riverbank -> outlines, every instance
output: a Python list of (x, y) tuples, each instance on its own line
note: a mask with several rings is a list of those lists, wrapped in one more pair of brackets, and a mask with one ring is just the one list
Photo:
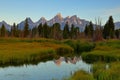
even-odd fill
[(105, 62), (109, 62), (107, 63), (111, 62), (120, 61), (120, 40), (110, 40), (106, 41), (96, 42), (96, 47), (90, 52), (86, 52), (82, 53), (82, 56), (83, 60), (89, 63), (92, 63), (100, 61)]
[(13, 38), (15, 39), (0, 39), (0, 64), (1, 66), (14, 65), (26, 64), (27, 62), (27, 64), (32, 63), (37, 63), (42, 60), (42, 61), (46, 60), (53, 59), (53, 58), (58, 56), (59, 53), (59, 56), (61, 52), (64, 53), (73, 53), (73, 49), (69, 46), (64, 44), (62, 44), (59, 42), (54, 40), (40, 39), (17, 39)]
[(90, 51), (94, 48), (94, 44), (93, 43), (83, 42), (79, 40), (70, 40), (58, 41), (50, 39), (29, 39), (25, 38), (27, 39), (13, 38), (0, 38), (0, 66), (18, 65), (27, 64), (36, 64), (41, 61), (45, 61), (48, 60), (53, 59), (60, 56), (65, 56), (78, 55), (80, 54), (76, 52), (79, 52)]
[(105, 63), (100, 63), (102, 62), (93, 64), (92, 68), (92, 72), (91, 73), (87, 73), (87, 72), (81, 70), (77, 71), (69, 78), (66, 80), (120, 80), (120, 62), (115, 62), (107, 64)]

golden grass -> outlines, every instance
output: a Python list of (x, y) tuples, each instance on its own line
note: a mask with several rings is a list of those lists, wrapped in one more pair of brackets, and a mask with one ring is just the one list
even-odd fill
[(120, 61), (120, 41), (118, 40), (107, 40), (109, 41), (100, 42), (96, 42), (96, 46), (93, 51), (89, 52), (84, 52), (82, 55), (83, 59), (87, 62), (88, 62), (92, 63), (90, 62), (102, 61), (108, 62), (115, 61)]
[(8, 39), (0, 39), (0, 64), (6, 64), (19, 63), (17, 64), (22, 63), (36, 60), (40, 60), (46, 58), (51, 59), (55, 56), (57, 55), (58, 51), (58, 49), (63, 49), (63, 53), (65, 54), (69, 54), (64, 52), (66, 50), (67, 50), (72, 53), (73, 51), (73, 50), (70, 46), (59, 43), (56, 43), (58, 42), (54, 40), (40, 39), (31, 39), (33, 40), (27, 39), (20, 39), (16, 38), (12, 39), (6, 38)]

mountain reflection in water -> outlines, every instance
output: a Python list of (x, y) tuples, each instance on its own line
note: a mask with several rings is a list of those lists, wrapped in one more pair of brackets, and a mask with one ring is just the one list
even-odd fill
[(81, 57), (72, 57), (74, 58), (66, 57), (60, 57), (59, 59), (55, 60), (55, 59), (51, 61), (41, 62), (36, 65), (31, 65), (15, 66), (11, 66), (3, 68), (1, 66), (0, 71), (0, 80), (55, 80), (53, 79), (58, 80), (63, 80), (61, 79), (66, 78), (68, 77), (72, 75), (70, 74), (74, 74), (75, 71), (79, 70), (83, 70), (89, 72), (90, 72), (91, 66), (91, 65), (86, 63), (83, 61), (82, 61)]
[(62, 62), (65, 62), (69, 64), (69, 63), (74, 64), (75, 64), (81, 60), (82, 60), (81, 55), (80, 57), (76, 57), (76, 56), (72, 58), (68, 57), (60, 57), (60, 58), (56, 60), (54, 58), (54, 63), (59, 66), (60, 66)]

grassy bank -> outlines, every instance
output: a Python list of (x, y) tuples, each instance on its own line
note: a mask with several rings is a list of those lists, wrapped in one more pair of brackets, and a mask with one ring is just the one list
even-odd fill
[[(69, 79), (66, 80), (120, 80), (120, 62), (112, 62), (114, 63), (105, 64), (107, 63), (97, 63), (93, 64), (93, 68), (92, 71), (93, 69), (92, 73), (88, 73), (84, 71), (78, 70), (80, 71), (75, 72)], [(109, 66), (107, 68), (106, 64), (107, 65)]]
[(26, 38), (26, 39), (21, 38), (23, 39), (17, 38), (0, 38), (0, 65), (2, 66), (13, 65), (17, 65), (27, 63), (33, 63), (35, 64), (39, 62), (40, 61), (48, 60), (61, 56), (66, 56), (77, 55), (74, 53), (80, 53), (86, 51), (91, 51), (93, 49), (95, 45), (92, 43), (88, 43), (78, 40), (68, 40), (58, 41), (50, 39), (30, 39)]
[(96, 46), (93, 51), (89, 52), (84, 52), (82, 55), (83, 61), (84, 59), (87, 63), (88, 62), (92, 63), (90, 62), (94, 63), (92, 62), (102, 61), (107, 62), (120, 61), (120, 40), (111, 40), (107, 41), (101, 42), (96, 42)]
[(72, 54), (74, 50), (70, 46), (63, 44), (60, 42), (54, 40), (42, 39), (15, 39), (16, 38), (12, 39), (8, 39), (9, 38), (5, 39), (0, 39), (0, 65), (2, 66), (13, 65), (17, 65), (27, 63), (36, 63), (40, 61), (52, 59), (63, 54), (70, 54), (70, 53)]
[(120, 80), (120, 62), (116, 62), (107, 64), (109, 66), (107, 67), (105, 63), (98, 63), (93, 65), (93, 75), (96, 80)]
[(95, 80), (92, 74), (88, 74), (87, 72), (80, 70), (76, 72), (67, 80)]

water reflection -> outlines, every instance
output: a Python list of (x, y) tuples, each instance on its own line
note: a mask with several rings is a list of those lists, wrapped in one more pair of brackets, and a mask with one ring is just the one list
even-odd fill
[(41, 62), (37, 65), (25, 65), (17, 67), (10, 67), (0, 68), (0, 80), (54, 80), (52, 79), (62, 80), (65, 76), (65, 78), (68, 77), (76, 71), (80, 69), (84, 70), (88, 72), (90, 71), (91, 65), (87, 64), (86, 63), (82, 61), (81, 57), (77, 57), (69, 58), (71, 57), (64, 58), (66, 57), (60, 57), (59, 59), (45, 62)]
[(56, 60), (54, 58), (54, 63), (59, 66), (60, 66), (62, 62), (65, 62), (69, 64), (70, 63), (75, 64), (81, 60), (82, 60), (81, 55), (80, 57), (76, 57), (76, 56), (72, 58), (68, 57), (60, 57), (60, 58)]

